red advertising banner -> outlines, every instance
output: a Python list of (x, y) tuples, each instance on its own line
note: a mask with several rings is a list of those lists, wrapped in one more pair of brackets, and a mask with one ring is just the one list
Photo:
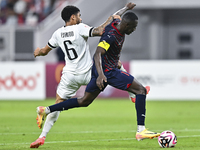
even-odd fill
[(62, 71), (63, 68), (65, 64), (63, 63), (55, 63), (51, 64), (47, 63), (46, 66), (46, 98), (52, 98), (56, 97), (56, 92), (58, 83), (59, 83)]
[[(49, 98), (54, 98), (56, 95), (56, 91), (58, 83), (59, 83), (62, 71), (63, 66), (64, 68), (64, 63), (57, 63), (55, 64), (46, 64), (46, 97)], [(108, 85), (104, 91), (100, 93), (99, 97), (103, 98), (116, 97), (127, 97), (128, 99), (128, 93), (125, 91), (119, 90)], [(77, 92), (76, 95), (76, 97), (80, 97), (83, 96), (85, 89), (86, 86), (82, 86)], [(123, 62), (123, 65), (125, 69), (129, 72), (129, 62)]]

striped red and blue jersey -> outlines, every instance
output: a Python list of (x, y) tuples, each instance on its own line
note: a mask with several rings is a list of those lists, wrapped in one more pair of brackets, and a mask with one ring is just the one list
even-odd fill
[(105, 27), (103, 35), (102, 35), (100, 40), (98, 46), (103, 48), (107, 51), (106, 52), (103, 56), (102, 54), (102, 66), (104, 70), (104, 71), (108, 71), (118, 67), (118, 62), (119, 60), (122, 47), (123, 44), (125, 39), (125, 35), (122, 35), (115, 26), (116, 25), (120, 23), (120, 20), (118, 19), (114, 19), (110, 24)]

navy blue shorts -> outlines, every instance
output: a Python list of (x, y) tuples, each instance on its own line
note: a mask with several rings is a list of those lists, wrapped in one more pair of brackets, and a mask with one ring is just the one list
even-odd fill
[[(132, 84), (134, 77), (128, 73), (120, 70), (118, 69), (112, 69), (112, 70), (104, 72), (104, 74), (107, 78), (107, 82), (105, 83), (104, 81), (104, 88), (100, 91), (102, 91), (107, 87), (105, 86), (110, 85), (118, 89), (125, 90)], [(98, 74), (96, 69), (97, 68), (93, 66), (92, 69), (92, 77), (89, 83), (86, 88), (86, 92), (92, 93), (93, 92), (97, 90), (100, 90), (96, 84), (96, 80), (98, 76)]]

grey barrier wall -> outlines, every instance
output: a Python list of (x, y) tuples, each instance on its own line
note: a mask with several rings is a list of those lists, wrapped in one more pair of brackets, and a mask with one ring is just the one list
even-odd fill
[(0, 60), (3, 61), (23, 61), (32, 60), (34, 59), (33, 55), (34, 47), (34, 33), (35, 29), (34, 28), (20, 27), (5, 26), (1, 26), (0, 31)]

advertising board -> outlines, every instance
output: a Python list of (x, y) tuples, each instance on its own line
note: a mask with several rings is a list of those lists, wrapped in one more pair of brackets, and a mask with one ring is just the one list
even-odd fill
[(0, 100), (5, 100), (9, 99), (14, 100), (26, 100), (30, 99), (34, 100), (37, 99), (41, 100), (46, 98), (45, 91), (45, 63), (39, 62), (41, 63), (35, 62), (2, 62), (4, 63), (0, 63)]
[(158, 100), (200, 100), (200, 91), (199, 93), (200, 86), (200, 61), (195, 60), (189, 61), (175, 61), (170, 60), (164, 61), (155, 61), (152, 60), (148, 61), (131, 61), (130, 64), (130, 71), (133, 76), (140, 82), (145, 86), (148, 85), (151, 87), (150, 93), (148, 94), (147, 99)]

